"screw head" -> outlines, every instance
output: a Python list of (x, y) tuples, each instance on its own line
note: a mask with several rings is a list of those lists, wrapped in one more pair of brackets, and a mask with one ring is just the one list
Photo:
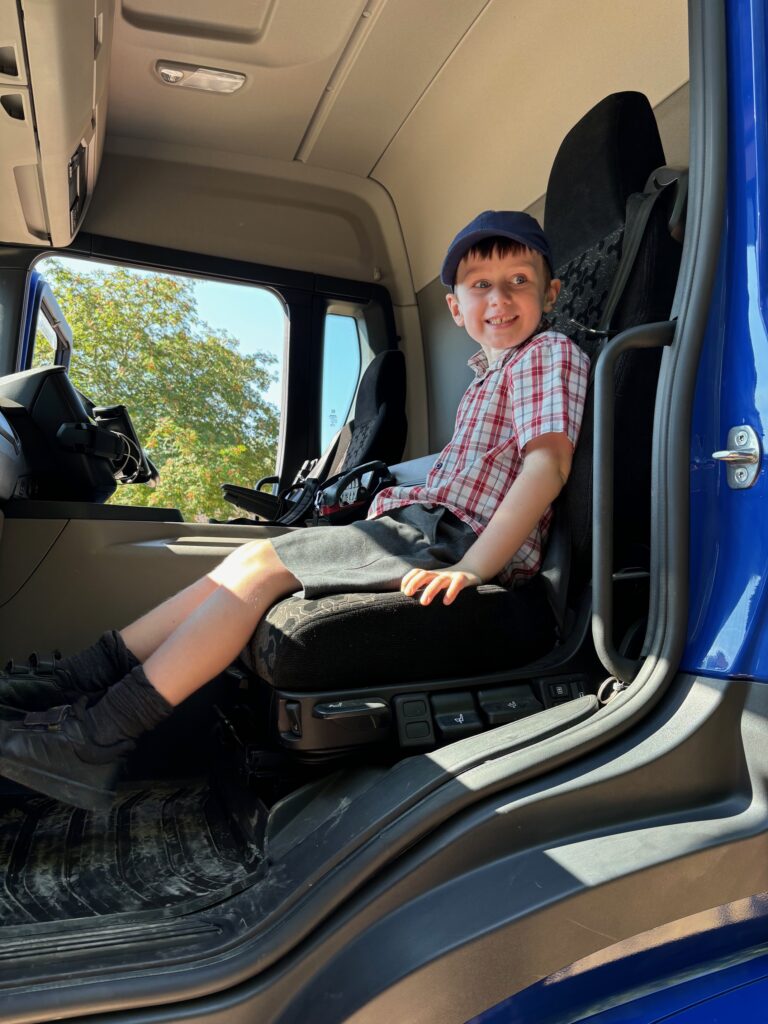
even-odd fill
[(737, 446), (745, 446), (748, 440), (748, 435), (746, 431), (740, 429), (735, 435), (734, 439)]
[(735, 479), (738, 483), (745, 483), (748, 477), (748, 470), (742, 467), (738, 467), (735, 471), (734, 475)]

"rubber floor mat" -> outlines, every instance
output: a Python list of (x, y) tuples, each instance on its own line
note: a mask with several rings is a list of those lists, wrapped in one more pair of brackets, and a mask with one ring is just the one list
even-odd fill
[(219, 798), (206, 783), (177, 784), (163, 782), (151, 788), (120, 788), (116, 804), (107, 812), (86, 812), (37, 796), (4, 797), (0, 802), (0, 871), (5, 872), (0, 889), (0, 927), (168, 908), (189, 900), (194, 905), (245, 881), (257, 865), (260, 856), (234, 832)]

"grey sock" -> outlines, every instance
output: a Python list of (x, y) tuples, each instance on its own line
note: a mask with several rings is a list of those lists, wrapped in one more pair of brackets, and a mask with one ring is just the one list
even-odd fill
[(116, 629), (103, 633), (96, 643), (82, 651), (62, 659), (56, 663), (55, 672), (62, 685), (71, 690), (89, 694), (104, 690), (124, 677), (134, 668), (140, 664), (138, 660), (126, 646), (120, 633)]
[(111, 745), (126, 739), (134, 739), (157, 726), (173, 711), (173, 706), (160, 694), (146, 677), (141, 665), (135, 667), (121, 680), (110, 687), (102, 698), (84, 712), (82, 718), (83, 726), (94, 742), (100, 745)]

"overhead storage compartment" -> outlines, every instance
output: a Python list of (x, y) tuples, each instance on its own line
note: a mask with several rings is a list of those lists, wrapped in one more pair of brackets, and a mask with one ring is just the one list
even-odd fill
[(15, 0), (0, 0), (0, 179), (4, 201), (0, 205), (0, 242), (35, 244), (44, 241), (60, 247), (69, 244), (78, 229), (92, 193), (101, 158), (105, 128), (108, 73), (114, 15), (114, 0), (69, 0), (65, 3), (52, 3), (47, 0), (22, 0), (20, 7)]

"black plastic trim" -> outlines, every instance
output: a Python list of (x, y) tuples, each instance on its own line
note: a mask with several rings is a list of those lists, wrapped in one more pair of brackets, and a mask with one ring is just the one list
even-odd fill
[(593, 602), (592, 629), (596, 652), (606, 669), (620, 680), (630, 683), (637, 673), (640, 663), (623, 656), (616, 650), (613, 638), (613, 620), (614, 478), (614, 408), (615, 390), (614, 375), (617, 360), (625, 351), (669, 346), (674, 338), (675, 322), (666, 321), (631, 328), (613, 339), (603, 350), (597, 362), (594, 385), (593, 492)]
[(12, 499), (4, 506), (3, 511), (6, 518), (13, 519), (95, 520), (157, 522), (184, 522), (183, 517), (178, 509), (137, 506), (109, 505), (89, 502), (27, 499)]

